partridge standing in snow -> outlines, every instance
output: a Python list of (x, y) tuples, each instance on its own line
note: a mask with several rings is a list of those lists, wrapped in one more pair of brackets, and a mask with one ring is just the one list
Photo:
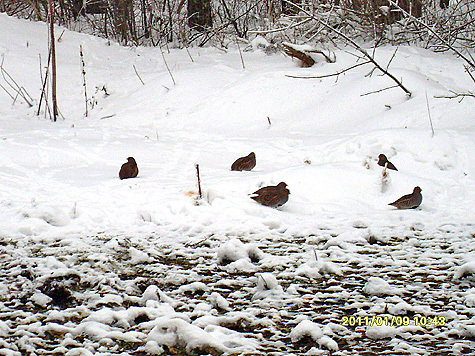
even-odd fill
[(394, 206), (398, 209), (412, 209), (416, 208), (420, 205), (422, 201), (421, 188), (418, 186), (416, 186), (413, 191), (413, 193), (405, 195), (398, 199), (392, 203), (388, 204)]
[(384, 154), (380, 154), (379, 156), (378, 165), (383, 166), (381, 167), (386, 167), (389, 169), (396, 170), (397, 172), (397, 169), (387, 158)]
[(256, 163), (256, 159), (255, 154), (256, 153), (252, 152), (247, 156), (238, 158), (232, 165), (231, 168), (232, 171), (248, 171), (252, 170), (255, 167)]
[(290, 193), (287, 187), (287, 183), (281, 182), (276, 186), (268, 186), (261, 188), (252, 194), (255, 195), (250, 197), (264, 206), (274, 207), (272, 208), (277, 208), (283, 205), (287, 202)]
[(138, 174), (138, 169), (137, 164), (134, 158), (132, 157), (128, 157), (128, 162), (124, 163), (121, 167), (120, 171), (119, 172), (119, 177), (120, 179), (135, 178)]

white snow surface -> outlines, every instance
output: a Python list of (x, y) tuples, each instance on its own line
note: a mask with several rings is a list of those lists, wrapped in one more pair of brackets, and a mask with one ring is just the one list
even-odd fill
[[(473, 82), (464, 71), (463, 62), (450, 54), (400, 46), (389, 68), (412, 92), (410, 99), (399, 88), (363, 95), (395, 84), (376, 71), (368, 77), (371, 66), (360, 66), (337, 78), (297, 80), (286, 75), (311, 76), (335, 73), (355, 63), (351, 48), (335, 49), (336, 63), (320, 61), (310, 68), (301, 68), (287, 56), (260, 49), (266, 42), (262, 37), (243, 53), (244, 68), (237, 48), (164, 49), (164, 55), (176, 84), (172, 80), (159, 49), (122, 47), (113, 42), (57, 27), (58, 103), (62, 117), (56, 123), (46, 119), (44, 104), (37, 117), (41, 88), (39, 54), (44, 68), (47, 58), (47, 25), (0, 15), (0, 52), (3, 69), (32, 96), (33, 108), (0, 88), (0, 355), (49, 354), (82, 355), (188, 354), (353, 355), (358, 352), (424, 355), (470, 354), (475, 350), (475, 211), (475, 115), (473, 97), (461, 101), (434, 97), (473, 90)], [(279, 209), (264, 207), (248, 197), (259, 187), (285, 181), (291, 193), (288, 202)], [(344, 325), (343, 317), (370, 317), (375, 315), (411, 317), (411, 326)], [(387, 204), (421, 186), (424, 200), (415, 210), (397, 210)], [(255, 151), (258, 165), (250, 172), (230, 171), (233, 160)], [(129, 156), (137, 159), (139, 177), (120, 181), (118, 171)], [(381, 152), (397, 167), (382, 184), (382, 168), (375, 163)], [(80, 44), (84, 54), (89, 114), (86, 118), (79, 54)], [(376, 59), (386, 65), (396, 49), (388, 46), (376, 49)], [(414, 324), (414, 316), (436, 317), (439, 322), (423, 326)], [(198, 200), (195, 164), (199, 164), (204, 198)], [(0, 84), (12, 93), (9, 76), (2, 76)], [(431, 135), (426, 96), (435, 132)]]

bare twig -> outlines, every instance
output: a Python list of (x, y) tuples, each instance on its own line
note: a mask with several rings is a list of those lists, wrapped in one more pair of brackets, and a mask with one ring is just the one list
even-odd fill
[(115, 114), (110, 114), (112, 115), (107, 115), (103, 117), (100, 118), (100, 120), (107, 119), (115, 116)]
[(398, 86), (399, 85), (395, 85), (381, 89), (365, 93), (360, 95), (361, 96), (365, 96), (377, 93), (382, 92), (386, 90), (388, 90), (393, 88), (397, 88)]
[(248, 31), (249, 34), (267, 34), (271, 33), (282, 32), (292, 28), (297, 27), (313, 20), (312, 18), (308, 18), (304, 20), (297, 23), (292, 23), (285, 27), (277, 28), (279, 29), (261, 30), (256, 30)]
[(83, 84), (85, 100), (85, 117), (88, 117), (88, 99), (87, 94), (86, 77), (85, 66), (83, 54), (82, 45), (80, 45), (80, 51), (81, 67), (81, 71), (83, 80)]
[(205, 36), (205, 37), (198, 46), (203, 46), (209, 41), (216, 35), (226, 28), (231, 25), (236, 21), (246, 16), (259, 5), (260, 1), (256, 1), (256, 3), (252, 6), (245, 12), (244, 12), (238, 16), (232, 21), (228, 21), (228, 22), (210, 31), (199, 33), (198, 33), (194, 36), (190, 38), (189, 42), (191, 42), (195, 40), (199, 37)]
[(450, 96), (434, 96), (434, 98), (441, 98), (450, 99), (461, 98), (460, 101), (461, 101), (466, 97), (474, 97), (475, 99), (475, 94), (469, 91), (470, 92), (464, 93), (458, 93), (451, 90), (449, 91), (454, 94)]
[(431, 137), (434, 137), (434, 130), (432, 120), (430, 109), (428, 98), (427, 91), (425, 92), (427, 108), (428, 112), (428, 116), (430, 121), (431, 131)]
[(345, 69), (331, 74), (316, 76), (302, 76), (286, 75), (286, 76), (291, 78), (306, 79), (318, 79), (330, 77), (334, 76), (338, 76), (350, 70), (363, 65), (370, 63), (371, 62), (368, 61), (364, 62), (358, 63)]
[(388, 70), (390, 65), (393, 60), (394, 59), (399, 47), (396, 47), (396, 48), (393, 54), (386, 67), (386, 70)]
[(424, 27), (431, 33), (442, 43), (448, 48), (458, 55), (461, 58), (472, 68), (475, 69), (475, 63), (470, 59), (466, 56), (464, 55), (458, 50), (444, 39), (435, 31), (429, 26), (424, 22), (418, 19), (400, 7), (397, 3), (392, 0), (388, 0), (391, 5), (397, 8), (407, 17), (408, 17), (415, 22)]
[(9, 96), (13, 98), (14, 102), (16, 101), (16, 97), (20, 96), (20, 97), (24, 99), (27, 104), (31, 107), (33, 106), (32, 102), (33, 100), (31, 97), (23, 87), (18, 84), (8, 72), (4, 69), (3, 65), (4, 61), (4, 56), (0, 65), (0, 70), (3, 79), (8, 86), (16, 92), (16, 95), (14, 96), (8, 92), (8, 91), (2, 84), (2, 88), (6, 91)]
[(238, 26), (237, 19), (232, 17), (232, 16), (228, 7), (227, 6), (225, 1), (223, 0), (221, 2), (229, 21), (230, 21), (234, 28), (236, 32), (237, 36), (241, 37), (245, 37), (244, 33), (241, 32)]
[(15, 101), (15, 97), (10, 93), (8, 91), (1, 83), (0, 86), (11, 98), (11, 99)]
[(162, 49), (161, 46), (159, 46), (162, 57), (166, 66), (168, 72), (172, 80), (174, 85), (176, 86), (176, 83), (174, 78), (171, 72), (165, 57)]
[(410, 97), (412, 94), (402, 83), (402, 82), (395, 77), (381, 66), (371, 55), (353, 40), (348, 36), (335, 28), (331, 26), (307, 11), (300, 6), (293, 3), (287, 0), (282, 0), (295, 7), (307, 15), (313, 18), (323, 26), (343, 38), (347, 41), (357, 50), (382, 72), (390, 78)]
[(187, 46), (185, 46), (186, 51), (190, 59), (191, 59), (192, 63), (194, 63), (194, 60), (189, 51), (189, 50)]
[(199, 164), (195, 164), (196, 172), (197, 176), (197, 180), (198, 188), (199, 199), (202, 199), (202, 195), (201, 182), (200, 177)]
[(322, 55), (325, 59), (327, 63), (335, 63), (336, 61), (336, 57), (334, 53), (333, 52), (333, 57), (335, 58), (331, 58), (330, 54), (328, 55), (326, 55), (322, 50), (316, 49), (312, 49), (314, 50), (310, 50), (307, 52), (313, 53), (317, 53)]
[(243, 70), (245, 70), (245, 65), (242, 53), (237, 37), (235, 39), (237, 47), (238, 47), (238, 49), (240, 56), (241, 61)]
[(260, 276), (261, 278), (264, 283), (265, 289), (269, 290), (271, 289), (268, 284), (266, 280), (262, 275), (263, 274), (258, 274), (259, 278)]
[(475, 79), (471, 71), (470, 72), (470, 68), (468, 66), (464, 65), (465, 70), (475, 84)]
[(143, 86), (144, 85), (146, 84), (144, 82), (137, 71), (136, 67), (134, 64), (133, 66), (135, 73), (139, 79)]
[[(49, 69), (48, 70), (51, 57), (51, 51), (49, 51), (48, 62), (47, 70), (46, 71), (44, 80), (43, 81), (42, 67), (41, 54), (39, 54), (40, 73), (40, 77), (42, 84), (42, 89), (40, 97), (40, 99), (37, 112), (37, 116), (39, 116), (41, 108), (43, 98), (46, 96), (45, 88), (47, 84)], [(47, 103), (47, 99), (45, 97), (45, 103)]]
[(378, 68), (374, 67), (366, 74), (365, 73), (365, 77), (367, 77), (371, 78), (374, 72), (374, 71)]
[(57, 41), (60, 42), (62, 41), (62, 37), (65, 32), (65, 31), (64, 29), (58, 38)]

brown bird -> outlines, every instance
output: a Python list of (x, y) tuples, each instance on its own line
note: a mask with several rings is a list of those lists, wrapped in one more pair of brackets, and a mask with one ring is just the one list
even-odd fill
[(287, 202), (290, 193), (287, 187), (287, 183), (281, 182), (276, 186), (267, 186), (259, 189), (252, 194), (256, 196), (251, 196), (251, 200), (252, 199), (265, 206), (274, 207), (272, 208), (277, 208), (283, 205)]
[(120, 179), (135, 178), (138, 174), (138, 169), (137, 164), (134, 158), (132, 157), (128, 157), (128, 162), (124, 163), (121, 167), (120, 171), (119, 172), (119, 177)]
[(416, 186), (413, 191), (413, 193), (405, 195), (398, 199), (392, 203), (388, 204), (394, 206), (398, 209), (412, 209), (416, 208), (420, 205), (422, 201), (421, 188), (418, 186)]
[(256, 163), (256, 159), (255, 154), (256, 153), (252, 152), (247, 156), (238, 158), (232, 165), (231, 168), (232, 171), (248, 171), (252, 170), (255, 167)]
[(383, 166), (381, 167), (386, 167), (389, 169), (396, 170), (396, 171), (398, 170), (387, 158), (384, 154), (380, 154), (379, 156), (378, 165)]

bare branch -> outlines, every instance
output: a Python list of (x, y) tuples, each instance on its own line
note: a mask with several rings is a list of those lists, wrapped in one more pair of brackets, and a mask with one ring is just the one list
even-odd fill
[(133, 68), (135, 72), (135, 73), (139, 79), (143, 86), (144, 85), (146, 84), (144, 82), (138, 73), (136, 67), (134, 63)]
[(365, 96), (377, 93), (382, 92), (386, 90), (392, 89), (393, 88), (397, 88), (398, 86), (397, 84), (395, 85), (381, 89), (374, 91), (365, 93), (360, 95), (361, 96)]
[(334, 53), (333, 54), (333, 60), (330, 56), (330, 55), (331, 54), (327, 55), (321, 50), (317, 49), (307, 51), (310, 53), (317, 53), (322, 55), (325, 59), (327, 63), (335, 63), (336, 61), (336, 57)]
[(370, 61), (368, 61), (359, 63), (340, 71), (331, 74), (316, 76), (302, 76), (286, 75), (286, 77), (301, 79), (318, 79), (336, 76), (338, 76), (350, 70), (363, 65), (371, 63)]
[(396, 48), (393, 54), (386, 67), (386, 70), (388, 70), (391, 63), (393, 59), (394, 59), (399, 47), (396, 47)]
[(428, 116), (430, 121), (431, 131), (431, 137), (434, 137), (434, 130), (432, 120), (430, 109), (428, 98), (427, 91), (425, 92), (427, 108), (428, 112)]
[(307, 15), (313, 18), (323, 26), (343, 38), (347, 41), (357, 50), (372, 63), (382, 72), (389, 77), (410, 97), (412, 94), (399, 80), (386, 70), (377, 63), (375, 59), (365, 50), (353, 40), (348, 36), (340, 31), (331, 26), (307, 11), (300, 6), (293, 3), (287, 0), (282, 0), (295, 7)]
[(81, 68), (81, 72), (83, 80), (83, 84), (85, 100), (85, 117), (88, 117), (88, 102), (87, 93), (86, 76), (85, 65), (83, 55), (82, 45), (80, 45), (80, 50)]
[(171, 72), (165, 57), (162, 49), (161, 46), (159, 46), (161, 54), (162, 54), (162, 57), (166, 66), (168, 72), (172, 80), (174, 85), (176, 86), (176, 83), (174, 78)]
[(197, 177), (197, 181), (198, 189), (199, 199), (202, 199), (202, 194), (201, 183), (199, 167), (199, 164), (195, 164), (196, 171)]
[(392, 0), (388, 0), (390, 4), (394, 6), (400, 10), (404, 15), (424, 27), (430, 32), (442, 43), (450, 49), (455, 53), (461, 58), (468, 63), (471, 68), (475, 69), (475, 63), (464, 55), (440, 36), (440, 35), (429, 26), (422, 21), (416, 18), (412, 15), (403, 9), (396, 3)]
[(439, 98), (450, 99), (461, 98), (460, 102), (461, 101), (466, 97), (471, 97), (475, 98), (475, 94), (469, 91), (468, 93), (458, 93), (451, 90), (449, 91), (454, 94), (445, 96), (443, 95), (438, 96), (434, 96), (434, 98)]
[[(42, 67), (41, 54), (39, 54), (40, 73), (40, 77), (42, 84), (42, 88), (37, 112), (37, 116), (39, 116), (43, 99), (46, 95), (46, 91), (45, 91), (47, 83), (49, 70), (49, 66), (51, 58), (51, 51), (49, 51), (48, 62), (44, 80), (43, 81)], [(45, 97), (45, 102), (47, 106), (47, 100)]]
[(31, 97), (23, 87), (18, 84), (8, 72), (4, 69), (3, 65), (4, 61), (4, 57), (2, 58), (2, 62), (0, 65), (0, 71), (2, 75), (2, 77), (5, 82), (12, 90), (16, 92), (16, 94), (14, 98), (13, 95), (9, 93), (7, 89), (2, 85), (2, 89), (4, 89), (10, 97), (12, 97), (15, 103), (16, 99), (15, 98), (19, 96), (24, 99), (27, 104), (31, 107), (33, 106)]
[(473, 81), (475, 82), (475, 79), (468, 66), (464, 65), (465, 70), (472, 80)]
[(239, 53), (242, 65), (243, 70), (245, 70), (245, 65), (242, 53), (237, 37), (235, 39), (236, 44), (238, 48)]
[(8, 91), (1, 83), (0, 86), (11, 98), (11, 99), (15, 101), (15, 97), (10, 93)]
[(264, 30), (251, 30), (247, 32), (250, 34), (267, 34), (272, 33), (283, 32), (285, 31), (302, 25), (313, 20), (312, 18), (308, 18), (304, 20), (297, 23), (292, 23), (285, 27), (277, 28), (278, 29)]

